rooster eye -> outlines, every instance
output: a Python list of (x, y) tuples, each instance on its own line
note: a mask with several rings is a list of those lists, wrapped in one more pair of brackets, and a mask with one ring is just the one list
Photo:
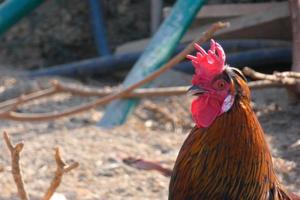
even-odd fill
[(226, 85), (226, 81), (223, 79), (219, 79), (218, 81), (217, 79), (213, 85), (214, 89), (219, 90), (223, 90), (224, 89)]

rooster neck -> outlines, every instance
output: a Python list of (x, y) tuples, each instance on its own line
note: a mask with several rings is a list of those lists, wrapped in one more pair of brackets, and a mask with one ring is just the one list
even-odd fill
[(194, 135), (199, 138), (195, 144), (196, 146), (198, 142), (198, 145), (209, 150), (215, 150), (217, 151), (220, 147), (223, 151), (224, 155), (230, 156), (234, 158), (246, 158), (240, 153), (247, 153), (249, 159), (259, 160), (258, 154), (264, 153), (264, 160), (271, 161), (271, 155), (267, 144), (265, 138), (264, 133), (259, 122), (258, 121), (255, 114), (252, 109), (249, 102), (240, 100), (234, 103), (232, 109), (218, 117), (215, 121), (209, 128), (203, 129), (196, 129), (192, 131), (191, 135), (196, 134)]
[[(170, 184), (170, 199), (270, 199), (271, 195), (275, 197), (275, 191), (277, 191), (278, 182), (273, 169), (271, 155), (269, 149), (265, 140), (263, 131), (255, 115), (250, 106), (249, 100), (245, 101), (240, 100), (235, 102), (231, 110), (217, 118), (209, 128), (203, 129), (194, 128), (184, 143), (178, 156), (174, 169)], [(180, 192), (176, 192), (177, 188), (182, 188)], [(289, 199), (288, 197), (283, 199)]]

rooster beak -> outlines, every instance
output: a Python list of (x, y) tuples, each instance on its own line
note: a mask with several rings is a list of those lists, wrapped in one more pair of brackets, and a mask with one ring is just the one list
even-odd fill
[(187, 90), (187, 94), (190, 96), (198, 96), (202, 94), (207, 92), (206, 90), (198, 86), (194, 85), (193, 85)]

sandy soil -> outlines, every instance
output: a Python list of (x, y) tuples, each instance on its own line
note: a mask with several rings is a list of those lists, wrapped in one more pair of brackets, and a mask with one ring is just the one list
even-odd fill
[[(144, 99), (125, 125), (109, 130), (100, 128), (95, 125), (101, 117), (104, 110), (100, 108), (78, 115), (50, 122), (30, 123), (24, 123), (0, 120), (0, 131), (6, 131), (10, 134), (14, 142), (24, 141), (25, 145), (21, 159), (21, 163), (27, 190), (33, 199), (39, 199), (43, 194), (51, 181), (56, 166), (53, 157), (54, 147), (61, 147), (63, 157), (69, 163), (75, 160), (80, 163), (80, 167), (64, 176), (62, 184), (57, 191), (65, 195), (67, 199), (78, 200), (117, 199), (167, 199), (169, 178), (155, 171), (144, 171), (133, 168), (123, 163), (122, 158), (129, 156), (157, 161), (166, 167), (171, 168), (181, 145), (193, 124), (189, 112), (190, 98), (185, 96), (179, 97)], [(268, 89), (253, 92), (254, 107), (265, 131), (273, 154), (279, 177), (289, 189), (300, 193), (300, 125), (299, 121), (300, 113), (300, 105), (289, 105), (285, 89)], [(20, 111), (43, 112), (61, 109), (89, 101), (94, 98), (83, 98), (79, 97), (71, 98), (69, 94), (60, 94), (50, 98), (33, 101), (18, 110)], [(0, 166), (4, 166), (4, 172), (0, 173), (0, 200), (6, 200), (17, 199), (15, 186), (11, 174), (9, 153), (1, 138), (0, 140)], [(18, 81), (10, 75), (1, 75), (0, 80), (3, 90), (13, 87)], [(152, 108), (157, 107), (164, 111), (158, 111)], [(167, 117), (164, 112), (170, 113)]]

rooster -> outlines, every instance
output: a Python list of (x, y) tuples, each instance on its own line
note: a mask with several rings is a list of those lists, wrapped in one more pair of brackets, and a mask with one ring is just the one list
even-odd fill
[(250, 91), (247, 85), (245, 76), (237, 69), (225, 65), (225, 54), (221, 46), (211, 39), (211, 46), (208, 52), (195, 43), (195, 47), (198, 51), (196, 56), (188, 55), (187, 58), (190, 59), (195, 69), (195, 74), (192, 80), (192, 86), (188, 91), (197, 98), (192, 102), (191, 108), (192, 116), (196, 124), (195, 128), (191, 132), (185, 141), (179, 153), (172, 173), (169, 190), (169, 200), (300, 200), (300, 197), (287, 191), (279, 182), (274, 171), (271, 154), (265, 139), (263, 130), (252, 109), (250, 103)]

